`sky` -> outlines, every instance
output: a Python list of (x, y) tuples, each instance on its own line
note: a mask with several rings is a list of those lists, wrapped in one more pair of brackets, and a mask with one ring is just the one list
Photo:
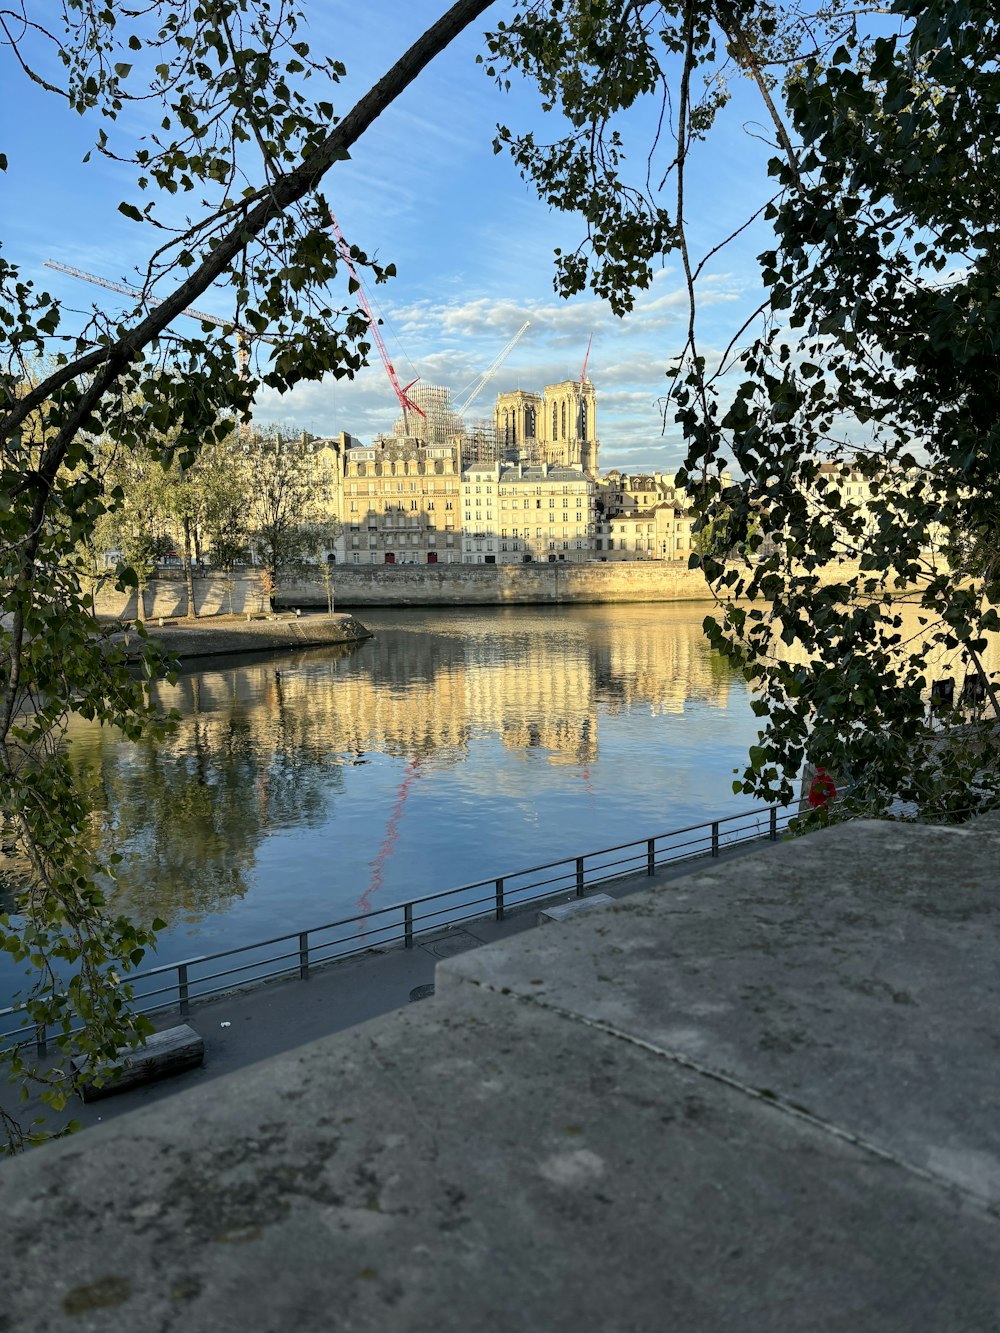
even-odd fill
[[(506, 93), (475, 62), (484, 31), (512, 15), (511, 5), (499, 1), (413, 84), (327, 177), (324, 187), (347, 239), (398, 269), (387, 285), (366, 285), (400, 380), (448, 386), (460, 400), (526, 320), (530, 328), (468, 413), (488, 416), (496, 393), (579, 378), (592, 334), (587, 374), (597, 391), (601, 470), (674, 470), (684, 454), (676, 427), (661, 420), (668, 362), (682, 347), (688, 307), (678, 260), (668, 256), (631, 314), (620, 319), (595, 295), (563, 300), (553, 291), (553, 248), (573, 249), (584, 233), (580, 217), (550, 210), (521, 179), (509, 156), (492, 151), (497, 122), (553, 139), (560, 129), (556, 115), (540, 111), (537, 89), (518, 82)], [(6, 50), (0, 50), (0, 121), (10, 169), (1, 179), (0, 237), (6, 259), (77, 312), (94, 302), (108, 313), (126, 309), (126, 299), (42, 267), (51, 258), (112, 280), (132, 281), (149, 248), (149, 231), (119, 214), (119, 201), (139, 199), (131, 170), (96, 154), (83, 165), (100, 123), (23, 80)], [(741, 83), (710, 141), (700, 146), (689, 175), (687, 217), (697, 259), (739, 226), (769, 195), (763, 109), (749, 83)], [(444, 9), (426, 0), (367, 0), (364, 5), (304, 0), (311, 46), (345, 62), (348, 76), (332, 95), (342, 115)], [(398, 414), (395, 396), (373, 348), (374, 361), (353, 380), (303, 385), (283, 396), (266, 389), (258, 396), (255, 417), (326, 436), (345, 430), (365, 441), (391, 427)], [(723, 349), (762, 296), (755, 256), (770, 243), (762, 222), (749, 230), (707, 266), (698, 333), (707, 354)], [(639, 107), (631, 119), (636, 171), (644, 165), (654, 107)], [(198, 307), (225, 316), (225, 292), (204, 294)], [(127, 136), (143, 124), (128, 112), (116, 129)], [(330, 293), (339, 304), (348, 299), (345, 290)]]

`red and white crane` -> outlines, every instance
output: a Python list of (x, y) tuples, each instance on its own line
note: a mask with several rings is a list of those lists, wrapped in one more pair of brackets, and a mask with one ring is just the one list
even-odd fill
[(401, 385), (389, 355), (363, 285), (357, 272), (348, 246), (332, 210), (328, 210), (333, 231), (342, 257), (356, 286), (356, 294), (368, 321), (369, 328), (384, 365), (388, 377), (399, 402), (403, 417), (404, 429), (407, 429), (408, 412), (416, 412), (423, 419), (427, 414), (408, 396), (408, 391), (418, 381), (415, 379), (405, 386)]

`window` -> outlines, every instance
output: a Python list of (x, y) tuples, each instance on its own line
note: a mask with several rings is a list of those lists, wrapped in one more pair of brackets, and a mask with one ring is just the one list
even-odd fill
[(357, 512), (358, 508), (356, 501), (352, 501), (350, 504), (350, 512), (355, 513)]
[(434, 501), (432, 499), (427, 501), (426, 507), (428, 511), (433, 511), (435, 507)]
[(555, 507), (555, 498), (550, 496), (548, 503), (550, 509)]
[[(360, 553), (356, 551), (352, 553), (352, 562), (356, 564), (360, 562)], [(363, 466), (362, 464), (358, 467)]]
[(417, 488), (417, 484), (414, 482), (409, 483), (409, 489), (411, 493), (416, 492)]
[(449, 511), (453, 509), (453, 502), (450, 500), (446, 500), (445, 507), (446, 511)]
[(413, 511), (417, 510), (418, 506), (418, 503), (415, 499), (410, 501), (410, 510)]

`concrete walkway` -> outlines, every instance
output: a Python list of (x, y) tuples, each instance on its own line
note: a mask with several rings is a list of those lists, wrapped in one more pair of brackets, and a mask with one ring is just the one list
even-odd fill
[(4, 1245), (0, 1249), (3, 1333), (330, 1333), (661, 1333), (997, 1333), (1000, 1322), (1000, 1066), (996, 1060), (1000, 983), (1000, 812), (958, 827), (854, 821), (726, 863), (704, 861), (683, 879), (438, 962), (435, 995), (198, 1086), (3, 1165)]
[[(307, 982), (295, 979), (272, 982), (206, 1001), (193, 1000), (185, 1019), (172, 1009), (154, 1017), (160, 1029), (184, 1022), (192, 1026), (205, 1041), (205, 1063), (201, 1068), (87, 1104), (74, 1097), (64, 1112), (56, 1113), (34, 1098), (22, 1107), (7, 1088), (0, 1089), (0, 1104), (23, 1123), (41, 1117), (53, 1132), (73, 1120), (86, 1128), (156, 1102), (331, 1034), (408, 1005), (414, 992), (433, 984), (438, 961), (535, 928), (540, 904), (536, 903), (508, 915), (502, 923), (486, 918), (419, 938), (411, 950), (396, 945), (312, 970)], [(643, 873), (588, 887), (587, 897), (602, 892), (618, 899), (657, 885), (664, 885), (757, 850), (767, 842), (755, 841), (723, 849), (717, 861), (703, 857), (661, 869), (652, 877)], [(553, 902), (575, 902), (572, 894), (562, 894)]]

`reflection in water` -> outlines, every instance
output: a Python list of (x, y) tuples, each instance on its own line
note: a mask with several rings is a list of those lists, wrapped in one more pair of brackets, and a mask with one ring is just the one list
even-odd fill
[(158, 951), (161, 962), (290, 931), (550, 859), (656, 833), (747, 804), (731, 794), (731, 776), (757, 732), (743, 680), (708, 650), (701, 632), (704, 606), (647, 606), (371, 612), (364, 617), (377, 637), (350, 649), (320, 649), (250, 662), (223, 659), (154, 688), (158, 703), (183, 715), (175, 734), (164, 742), (132, 744), (79, 718), (70, 726), (71, 762), (93, 793), (106, 850), (122, 854), (114, 905), (146, 921), (158, 914), (170, 924)]

